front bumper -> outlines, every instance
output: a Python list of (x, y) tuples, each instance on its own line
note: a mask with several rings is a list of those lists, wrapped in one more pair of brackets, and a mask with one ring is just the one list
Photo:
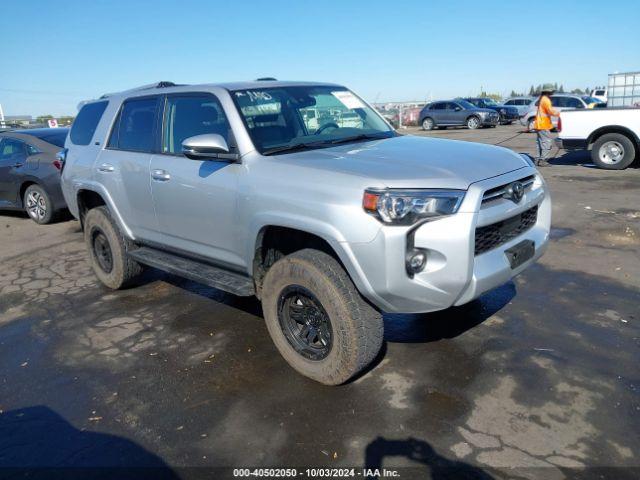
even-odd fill
[(487, 116), (483, 118), (481, 118), (481, 122), (483, 126), (494, 126), (499, 124), (500, 120), (500, 116), (496, 113), (496, 115)]
[(500, 117), (501, 121), (507, 121), (511, 122), (519, 120), (520, 117), (518, 112), (516, 111), (507, 111), (504, 113), (500, 113)]
[[(423, 224), (417, 227), (383, 227), (372, 242), (366, 243), (348, 244), (352, 259), (356, 264), (351, 273), (361, 293), (384, 312), (419, 313), (445, 309), (455, 305), (462, 305), (503, 284), (535, 262), (546, 250), (549, 239), (551, 212), (551, 202), (547, 188), (541, 176), (533, 168), (524, 168), (511, 173), (471, 185), (459, 212), (454, 215)], [(475, 255), (475, 228), (496, 223), (522, 213), (534, 206), (538, 206), (537, 220), (533, 226), (518, 236), (484, 253)], [(518, 205), (503, 198), (485, 205), (481, 202), (483, 193), (490, 189), (531, 175), (535, 175), (535, 182)], [(504, 251), (523, 241), (530, 240), (535, 243), (535, 253), (533, 257), (515, 269), (511, 268)], [(408, 238), (412, 238), (414, 247), (427, 253), (427, 265), (423, 271), (410, 278), (405, 267)]]

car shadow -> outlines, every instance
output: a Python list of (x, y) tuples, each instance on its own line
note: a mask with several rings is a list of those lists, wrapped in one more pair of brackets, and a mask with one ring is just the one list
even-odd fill
[[(18, 218), (32, 221), (28, 214), (23, 210), (0, 210), (0, 216)], [(56, 213), (53, 220), (48, 224), (55, 224), (69, 221), (74, 219), (71, 213), (66, 209), (64, 209)]]
[[(495, 478), (483, 470), (467, 463), (448, 459), (437, 453), (429, 443), (411, 437), (404, 440), (389, 440), (382, 437), (378, 437), (366, 446), (365, 453), (365, 468), (374, 471), (373, 475), (366, 478), (386, 478), (382, 470), (384, 466), (384, 459), (392, 457), (401, 457), (411, 460), (417, 466), (397, 468), (387, 466), (386, 470), (399, 470), (399, 478), (430, 478), (434, 480), (451, 479), (470, 479), (489, 480)], [(376, 474), (374, 470), (379, 470), (381, 474)]]
[[(391, 314), (387, 313), (383, 315), (384, 327), (384, 342), (399, 343), (425, 343), (454, 338), (480, 324), (500, 310), (512, 300), (516, 294), (516, 288), (513, 282), (509, 282), (485, 294), (478, 299), (465, 305), (431, 313), (413, 314)], [(255, 297), (241, 297), (150, 267), (145, 270), (137, 285), (161, 281), (190, 292), (220, 303), (233, 307), (262, 319), (263, 315), (261, 302)], [(384, 344), (379, 358), (384, 355)]]
[(511, 301), (516, 294), (516, 288), (514, 283), (511, 281), (487, 293), (478, 299), (465, 305), (431, 313), (419, 314), (384, 314), (385, 341), (396, 343), (425, 343), (454, 338), (477, 326), (496, 313)]
[(39, 405), (0, 413), (0, 478), (26, 478), (39, 480), (76, 479), (107, 479), (132, 480), (147, 479), (171, 480), (180, 478), (162, 459), (132, 441), (113, 435), (77, 429), (58, 414), (46, 406)]
[(590, 152), (586, 150), (576, 150), (574, 151), (561, 151), (553, 158), (549, 159), (549, 163), (552, 165), (574, 165), (594, 167), (591, 159)]
[(10, 217), (15, 218), (30, 219), (29, 215), (24, 211), (22, 210), (0, 210), (0, 216)]

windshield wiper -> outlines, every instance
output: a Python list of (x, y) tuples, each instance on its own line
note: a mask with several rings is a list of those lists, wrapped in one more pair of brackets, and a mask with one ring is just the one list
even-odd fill
[(265, 155), (270, 155), (285, 152), (291, 152), (321, 148), (337, 144), (345, 143), (354, 141), (379, 139), (386, 138), (391, 138), (385, 133), (381, 134), (361, 134), (337, 139), (313, 142), (306, 142), (289, 145), (283, 145), (265, 150), (262, 154)]
[(376, 139), (391, 138), (385, 133), (381, 134), (360, 134), (332, 140), (328, 143), (335, 144), (345, 143), (349, 142), (363, 140), (372, 140)]
[(292, 152), (312, 149), (319, 148), (327, 146), (327, 142), (307, 142), (305, 143), (299, 143), (291, 145), (284, 145), (267, 149), (261, 154), (266, 155), (271, 155), (276, 153), (287, 152)]

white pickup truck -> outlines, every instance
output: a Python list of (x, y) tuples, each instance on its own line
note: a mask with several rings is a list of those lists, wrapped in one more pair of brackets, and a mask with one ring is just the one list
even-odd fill
[(640, 149), (640, 109), (622, 107), (620, 108), (600, 108), (592, 110), (565, 110), (561, 115), (562, 120), (559, 129), (558, 140), (564, 150), (574, 150), (591, 149), (591, 158), (598, 167), (610, 170), (623, 170), (633, 163), (638, 156)]
[(565, 150), (590, 149), (593, 162), (600, 168), (616, 170), (624, 169), (631, 165), (638, 156), (640, 149), (640, 108), (614, 108), (575, 110), (562, 111), (558, 140)]

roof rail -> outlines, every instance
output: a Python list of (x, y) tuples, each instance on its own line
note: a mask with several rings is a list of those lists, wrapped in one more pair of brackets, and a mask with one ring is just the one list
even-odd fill
[(141, 86), (119, 92), (106, 93), (99, 98), (102, 99), (109, 97), (118, 94), (133, 92), (151, 89), (161, 88), (165, 88), (179, 86), (184, 84), (176, 84), (172, 82), (168, 81), (161, 81)]
[(273, 77), (261, 77), (259, 78), (258, 78), (254, 81), (277, 81), (277, 79)]

